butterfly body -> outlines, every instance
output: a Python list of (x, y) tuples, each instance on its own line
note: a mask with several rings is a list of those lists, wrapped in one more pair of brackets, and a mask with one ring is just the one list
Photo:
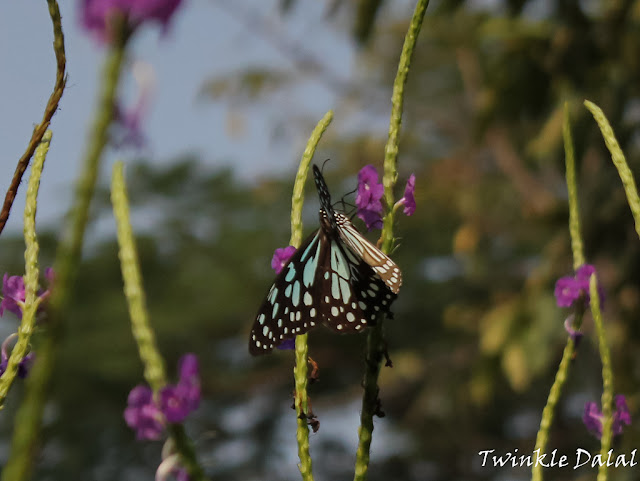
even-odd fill
[(260, 308), (250, 335), (249, 350), (252, 355), (266, 354), (284, 341), (306, 332), (320, 323), (337, 332), (344, 333), (358, 332), (367, 326), (375, 324), (377, 317), (388, 312), (402, 282), (399, 268), (384, 254), (361, 235), (353, 225), (347, 216), (333, 209), (329, 192), (320, 170), (314, 165), (314, 176), (320, 200), (320, 229), (306, 239), (285, 265), (275, 281)]

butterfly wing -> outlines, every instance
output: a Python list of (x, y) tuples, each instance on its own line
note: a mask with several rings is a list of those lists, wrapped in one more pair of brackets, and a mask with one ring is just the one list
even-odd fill
[(400, 270), (392, 260), (375, 246), (368, 241), (353, 225), (347, 216), (338, 212), (334, 212), (334, 216), (336, 220), (338, 233), (342, 241), (366, 263), (371, 267), (393, 293), (397, 294), (402, 284), (402, 275)]
[(328, 247), (321, 250), (315, 284), (320, 285), (318, 302), (322, 322), (328, 327), (337, 332), (344, 333), (358, 332), (367, 326), (375, 324), (376, 318), (381, 312), (388, 312), (391, 304), (396, 297), (368, 264), (361, 259), (337, 237), (334, 240), (321, 231), (321, 236), (325, 235), (323, 244)]
[(316, 325), (320, 316), (318, 307), (313, 301), (317, 296), (318, 285), (314, 282), (322, 249), (321, 240), (322, 231), (320, 230), (305, 240), (301, 246), (293, 255), (277, 277), (259, 310), (250, 333), (249, 350), (252, 355), (266, 354), (285, 340), (294, 338), (297, 334), (303, 334)]

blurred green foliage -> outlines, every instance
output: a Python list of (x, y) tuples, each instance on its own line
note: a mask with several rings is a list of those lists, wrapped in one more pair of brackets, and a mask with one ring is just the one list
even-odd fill
[[(607, 293), (604, 315), (613, 356), (616, 391), (627, 395), (633, 416), (639, 412), (640, 246), (623, 191), (595, 124), (580, 102), (586, 97), (600, 105), (610, 120), (633, 171), (640, 172), (638, 135), (640, 70), (640, 1), (551, 2), (512, 0), (485, 9), (475, 2), (442, 0), (429, 7), (407, 86), (400, 155), (401, 185), (410, 172), (417, 173), (417, 213), (411, 218), (400, 217), (397, 228), (400, 245), (394, 256), (404, 273), (404, 286), (386, 330), (394, 368), (382, 371), (381, 398), (387, 417), (377, 424), (401, 432), (410, 441), (397, 451), (386, 436), (373, 448), (371, 480), (527, 479), (528, 470), (479, 468), (479, 450), (531, 452), (546, 397), (567, 337), (562, 324), (567, 313), (554, 305), (554, 280), (571, 272), (560, 112), (565, 99), (571, 102), (586, 257), (596, 268)], [(292, 354), (286, 351), (252, 361), (247, 354), (247, 336), (256, 310), (273, 277), (268, 263), (273, 250), (287, 243), (292, 178), (240, 183), (230, 171), (207, 171), (197, 158), (180, 158), (171, 167), (157, 168), (151, 160), (127, 166), (127, 176), (150, 311), (171, 374), (181, 353), (194, 351), (201, 360), (205, 403), (189, 428), (208, 469), (216, 479), (296, 479), (295, 458), (283, 451), (295, 433), (290, 401)], [(128, 392), (142, 377), (128, 323), (114, 239), (100, 237), (89, 247), (77, 287), (47, 426), (49, 440), (42, 454), (41, 479), (151, 479), (160, 447), (136, 442), (121, 418)], [(310, 337), (311, 356), (321, 365), (321, 381), (309, 390), (322, 429), (311, 441), (317, 479), (345, 479), (352, 466), (355, 433), (336, 433), (334, 419), (357, 419), (364, 336), (338, 336), (319, 328)], [(358, 74), (350, 83), (363, 88), (338, 90), (340, 103), (357, 111), (381, 90), (388, 97), (410, 12), (403, 16), (389, 1), (343, 2), (362, 47)], [(599, 446), (580, 423), (584, 401), (600, 399), (600, 367), (589, 318), (585, 319), (587, 335), (580, 346), (551, 433), (550, 446), (566, 453)], [(384, 137), (377, 132), (339, 133), (331, 138), (332, 160), (327, 166), (327, 180), (336, 198), (356, 187), (355, 172), (368, 163), (381, 164)], [(236, 77), (210, 78), (208, 94), (244, 96), (245, 102), (290, 84), (285, 75), (249, 67)], [(0, 242), (0, 265), (13, 275), (21, 271), (22, 243), (5, 235)], [(548, 480), (593, 479), (594, 472), (584, 467), (576, 471), (546, 471)], [(640, 444), (640, 431), (632, 425), (616, 448), (627, 453)], [(306, 233), (317, 227), (317, 203), (311, 187), (306, 209)], [(42, 232), (43, 266), (52, 258), (55, 234)], [(10, 413), (21, 395), (15, 391), (2, 418), (3, 438), (10, 431)], [(109, 219), (108, 193), (104, 191), (94, 213), (97, 219)], [(615, 470), (611, 479), (632, 479), (632, 470)], [(282, 423), (290, 417), (292, 425), (283, 438)], [(285, 1), (284, 12), (297, 3)]]

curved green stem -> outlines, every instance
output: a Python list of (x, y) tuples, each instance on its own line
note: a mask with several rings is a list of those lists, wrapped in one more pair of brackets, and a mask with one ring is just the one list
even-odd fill
[(154, 332), (150, 324), (136, 247), (130, 221), (128, 200), (122, 162), (116, 162), (113, 168), (111, 188), (111, 199), (116, 222), (120, 264), (124, 283), (124, 291), (129, 311), (133, 335), (139, 350), (139, 354), (144, 366), (144, 377), (152, 389), (156, 393), (167, 384), (164, 362), (157, 346)]
[(63, 324), (71, 298), (71, 290), (75, 280), (80, 260), (90, 205), (94, 194), (101, 156), (108, 139), (108, 129), (113, 118), (113, 109), (125, 51), (127, 36), (123, 34), (116, 37), (120, 39), (112, 46), (104, 68), (103, 83), (96, 115), (91, 131), (88, 149), (83, 160), (70, 214), (70, 222), (65, 233), (61, 239), (54, 265), (56, 275), (55, 284), (51, 294), (46, 332), (38, 349), (38, 360), (34, 364), (26, 383), (25, 397), (17, 413), (10, 457), (3, 470), (0, 481), (25, 481), (29, 476), (38, 452), (37, 447), (44, 407), (52, 381)]
[[(405, 39), (393, 87), (391, 112), (388, 138), (385, 148), (383, 183), (385, 189), (384, 198), (388, 209), (383, 221), (382, 240), (382, 250), (386, 253), (391, 252), (394, 242), (393, 226), (394, 216), (394, 198), (393, 191), (397, 178), (397, 161), (399, 138), (403, 108), (404, 90), (413, 54), (417, 39), (429, 1), (425, 0), (419, 0), (415, 8)], [(379, 409), (378, 387), (377, 383), (384, 351), (383, 319), (379, 318), (375, 326), (369, 330), (367, 341), (363, 396), (360, 426), (358, 432), (358, 446), (356, 454), (354, 481), (364, 481), (367, 477), (370, 458), (370, 448), (373, 430), (373, 417)]]
[[(294, 369), (295, 391), (295, 406), (297, 417), (297, 426), (296, 437), (300, 462), (299, 467), (303, 481), (313, 481), (312, 464), (309, 447), (308, 404), (307, 384), (308, 376), (308, 355), (307, 334), (295, 336), (295, 364)], [(328, 111), (315, 127), (309, 139), (300, 163), (293, 188), (291, 219), (291, 232), (290, 245), (299, 248), (302, 238), (302, 209), (304, 201), (304, 187), (310, 164), (320, 139), (333, 118), (333, 111)]]
[(606, 145), (611, 154), (612, 160), (620, 176), (635, 223), (635, 230), (640, 238), (640, 200), (633, 174), (626, 161), (624, 154), (619, 145), (612, 128), (602, 110), (592, 102), (585, 100), (584, 105), (591, 112), (599, 127)]
[(384, 219), (384, 225), (382, 235), (382, 241), (383, 251), (390, 252), (393, 247), (393, 223), (394, 213), (392, 208), (394, 201), (393, 190), (397, 180), (397, 159), (399, 147), (399, 139), (403, 109), (404, 89), (407, 80), (413, 54), (418, 36), (429, 1), (425, 0), (419, 0), (415, 8), (405, 39), (399, 62), (397, 73), (393, 84), (392, 101), (388, 138), (385, 147), (383, 183), (385, 189), (384, 196), (388, 211)]
[(25, 254), (25, 299), (20, 327), (18, 333), (18, 340), (13, 348), (5, 371), (0, 378), (0, 407), (3, 407), (6, 397), (18, 371), (19, 363), (28, 354), (30, 340), (34, 329), (37, 310), (40, 304), (40, 300), (37, 295), (39, 270), (38, 265), (38, 257), (39, 247), (36, 234), (36, 221), (37, 199), (42, 171), (51, 140), (52, 134), (49, 129), (43, 137), (41, 142), (36, 151), (27, 190), (24, 218), (24, 235), (26, 247)]
[(302, 212), (304, 200), (304, 188), (310, 165), (319, 141), (333, 119), (333, 111), (329, 110), (317, 124), (311, 134), (304, 151), (301, 160), (294, 183), (292, 198), (291, 225), (291, 232), (290, 245), (298, 248), (302, 240), (303, 225), (302, 222)]

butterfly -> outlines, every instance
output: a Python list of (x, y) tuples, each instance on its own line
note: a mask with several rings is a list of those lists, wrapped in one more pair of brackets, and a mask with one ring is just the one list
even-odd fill
[(305, 240), (285, 265), (270, 289), (259, 310), (250, 333), (249, 350), (252, 355), (266, 354), (284, 341), (305, 333), (320, 323), (338, 333), (353, 333), (375, 323), (378, 316), (390, 312), (390, 305), (396, 298), (402, 282), (401, 271), (391, 259), (361, 235), (345, 214), (334, 210), (328, 188), (320, 169), (314, 164), (313, 171), (321, 207), (319, 212), (320, 228)]

